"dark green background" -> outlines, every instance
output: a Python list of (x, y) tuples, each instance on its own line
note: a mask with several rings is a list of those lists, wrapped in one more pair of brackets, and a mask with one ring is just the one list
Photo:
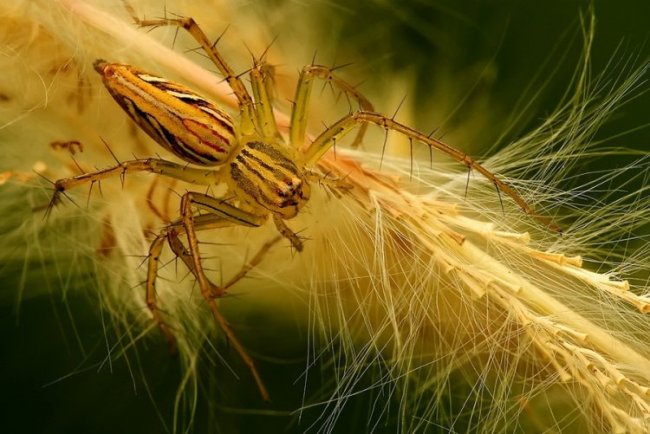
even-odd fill
[[(356, 57), (372, 74), (366, 85), (372, 90), (387, 84), (383, 81), (392, 71), (415, 70), (414, 88), (405, 90), (409, 103), (427, 105), (428, 90), (433, 89), (440, 66), (459, 73), (487, 59), (494, 59), (496, 73), (480, 88), (506, 117), (545, 60), (560, 64), (543, 96), (508, 138), (512, 138), (532, 127), (554, 109), (568, 85), (582, 51), (579, 36), (579, 13), (585, 13), (590, 3), (578, 1), (450, 1), (396, 1), (320, 2), (296, 7), (320, 16), (324, 36), (330, 27), (340, 30), (339, 49), (343, 57)], [(20, 282), (23, 263), (4, 259), (0, 273), (2, 289), (0, 323), (2, 331), (0, 420), (5, 433), (157, 433), (165, 430), (141, 379), (145, 377), (167, 428), (170, 424), (174, 393), (180, 377), (177, 360), (168, 356), (163, 340), (153, 340), (130, 354), (130, 362), (136, 367), (134, 381), (124, 359), (115, 361), (111, 367), (96, 368), (105, 355), (103, 326), (92, 289), (93, 273), (77, 277), (78, 290), (69, 291), (64, 301), (55, 279), (41, 296), (25, 298), (16, 317), (14, 290)], [(217, 377), (221, 384), (216, 405), (201, 397), (194, 432), (238, 432), (302, 432), (315, 413), (307, 411), (300, 426), (288, 413), (300, 404), (303, 382), (297, 378), (304, 368), (305, 334), (290, 323), (278, 324), (262, 312), (252, 313), (242, 321), (259, 326), (256, 332), (243, 339), (256, 352), (281, 359), (286, 362), (261, 362), (261, 369), (275, 400), (265, 407), (249, 380), (235, 381), (220, 365), (203, 368), (226, 373)], [(620, 45), (618, 56), (624, 59), (638, 56), (637, 65), (648, 60), (650, 1), (594, 1), (598, 25), (593, 52), (593, 72), (602, 70)], [(623, 108), (601, 131), (603, 137), (642, 125), (650, 120), (650, 99), (643, 94)], [(367, 412), (374, 397), (363, 393), (348, 404), (335, 432), (366, 432)], [(650, 135), (647, 127), (609, 143), (650, 150)], [(504, 126), (497, 123), (493, 130), (477, 135), (476, 150), (489, 148)], [(279, 411), (273, 416), (232, 414), (219, 405)], [(42, 285), (41, 263), (30, 263), (25, 288)], [(396, 432), (395, 412), (383, 419), (376, 432)], [(328, 375), (328, 367), (313, 368), (313, 392)], [(228, 358), (234, 369), (246, 379), (246, 371), (235, 356)], [(73, 339), (71, 315), (84, 345)], [(610, 160), (592, 162), (597, 167), (623, 163)], [(2, 231), (9, 231), (15, 222), (4, 220)], [(451, 124), (463, 122), (462, 109)], [(415, 119), (424, 130), (427, 119)], [(261, 2), (272, 7), (274, 1)]]

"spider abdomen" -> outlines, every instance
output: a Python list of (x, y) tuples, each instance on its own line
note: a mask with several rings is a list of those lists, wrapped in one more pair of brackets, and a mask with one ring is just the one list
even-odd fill
[(105, 85), (115, 100), (146, 133), (162, 146), (184, 160), (193, 163), (206, 166), (220, 165), (227, 161), (237, 141), (232, 119), (212, 103), (184, 86), (127, 65), (108, 63), (98, 59), (95, 63), (95, 69), (101, 74)]
[(259, 141), (245, 143), (230, 164), (230, 171), (233, 190), (249, 203), (256, 204), (286, 219), (294, 217), (309, 198), (310, 192), (310, 187), (303, 173), (289, 156), (276, 146)]

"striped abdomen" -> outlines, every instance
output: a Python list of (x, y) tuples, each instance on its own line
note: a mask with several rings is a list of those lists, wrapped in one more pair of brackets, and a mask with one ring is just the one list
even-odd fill
[(105, 85), (113, 97), (137, 124), (158, 143), (182, 159), (192, 163), (209, 166), (223, 164), (228, 158), (237, 141), (232, 119), (213, 104), (184, 86), (166, 80), (127, 65), (108, 63), (98, 59), (95, 63), (95, 69), (101, 74)]
[(247, 202), (257, 204), (287, 219), (296, 216), (299, 210), (309, 198), (310, 192), (310, 187), (302, 172), (296, 165), (281, 149), (268, 143), (253, 141), (245, 144), (230, 164), (231, 180), (235, 191)]

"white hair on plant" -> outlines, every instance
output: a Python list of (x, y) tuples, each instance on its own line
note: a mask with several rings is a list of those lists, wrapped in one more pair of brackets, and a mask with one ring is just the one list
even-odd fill
[[(595, 25), (584, 24), (585, 55), (570, 97), (535, 129), (487, 160), (485, 165), (505, 178), (542, 215), (552, 216), (565, 232), (560, 236), (542, 227), (478, 176), (469, 179), (460, 165), (422, 159), (401, 159), (375, 152), (338, 149), (336, 156), (322, 160), (320, 170), (342, 183), (322, 183), (294, 227), (307, 227), (308, 245), (300, 255), (281, 248), (255, 269), (256, 279), (239, 303), (264, 300), (265, 309), (297, 316), (290, 303), (301, 306), (312, 339), (305, 376), (315, 375), (308, 368), (317, 362), (331, 366), (334, 376), (319, 395), (306, 390), (302, 412), (321, 407), (320, 416), (300, 423), (313, 432), (333, 432), (347, 402), (360, 393), (374, 394), (367, 426), (374, 430), (396, 402), (402, 432), (414, 432), (435, 426), (458, 431), (501, 432), (536, 423), (544, 411), (552, 414), (541, 429), (561, 429), (576, 423), (592, 431), (647, 432), (650, 409), (650, 362), (648, 344), (650, 297), (646, 282), (630, 285), (626, 277), (648, 271), (648, 248), (643, 246), (631, 254), (624, 247), (649, 210), (647, 153), (628, 165), (601, 173), (565, 193), (561, 187), (586, 158), (626, 154), (628, 150), (594, 148), (593, 135), (611, 114), (639, 91), (648, 67), (624, 71), (628, 76), (609, 86), (589, 76), (589, 56)], [(159, 335), (137, 287), (145, 274), (139, 267), (149, 245), (147, 232), (160, 227), (159, 215), (170, 216), (178, 210), (169, 188), (182, 192), (187, 185), (127, 176), (123, 189), (118, 181), (102, 184), (103, 196), (94, 190), (85, 209), (85, 194), (71, 196), (81, 207), (59, 207), (44, 225), (38, 215), (27, 219), (28, 210), (46, 200), (30, 169), (53, 179), (110, 164), (112, 158), (97, 137), (104, 137), (118, 155), (156, 153), (143, 137), (129, 129), (124, 115), (110, 101), (88, 66), (108, 52), (137, 64), (157, 63), (227, 103), (233, 100), (213, 76), (129, 23), (128, 12), (107, 13), (100, 2), (60, 0), (17, 3), (0, 9), (14, 28), (31, 28), (31, 34), (2, 33), (4, 69), (12, 81), (36, 83), (25, 95), (10, 95), (0, 133), (7, 144), (43, 146), (31, 155), (9, 150), (0, 188), (9, 229), (7, 243), (25, 246), (2, 256), (25, 264), (21, 272), (28, 273), (31, 259), (44, 264), (43, 286), (75, 287), (69, 280), (89, 267), (101, 276), (85, 291), (102, 300), (97, 304), (111, 314), (105, 341), (107, 362), (123, 357), (147, 335)], [(216, 330), (207, 311), (192, 289), (193, 281), (171, 262), (160, 270), (159, 297), (176, 335), (185, 372), (177, 397), (171, 426), (179, 432), (191, 425), (204, 375), (197, 367), (200, 359), (219, 357), (212, 344)], [(235, 269), (273, 233), (269, 225), (259, 229), (218, 229), (218, 245), (204, 247), (219, 259), (221, 270)], [(78, 140), (85, 148), (72, 163), (66, 150), (46, 148), (52, 140)], [(640, 187), (608, 202), (610, 186), (636, 182)], [(195, 5), (167, 3), (168, 10), (190, 16)], [(16, 202), (30, 201), (21, 215), (9, 212)], [(234, 20), (238, 11), (221, 4), (222, 16)], [(26, 132), (20, 128), (27, 121), (40, 127)], [(157, 4), (137, 4), (137, 9), (156, 10)], [(575, 205), (583, 197), (594, 198), (585, 206)], [(263, 50), (268, 41), (263, 34), (258, 45)], [(20, 288), (26, 296), (40, 288)], [(211, 276), (227, 279), (218, 269)], [(221, 23), (212, 20), (215, 35)], [(280, 126), (288, 121), (278, 112)]]

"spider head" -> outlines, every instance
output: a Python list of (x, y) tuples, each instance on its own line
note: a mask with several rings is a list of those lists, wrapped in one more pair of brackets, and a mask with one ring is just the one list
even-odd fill
[(283, 149), (277, 145), (260, 141), (246, 142), (230, 162), (230, 180), (232, 189), (242, 199), (249, 203), (256, 204), (285, 219), (294, 218), (310, 197), (310, 186), (303, 172)]

